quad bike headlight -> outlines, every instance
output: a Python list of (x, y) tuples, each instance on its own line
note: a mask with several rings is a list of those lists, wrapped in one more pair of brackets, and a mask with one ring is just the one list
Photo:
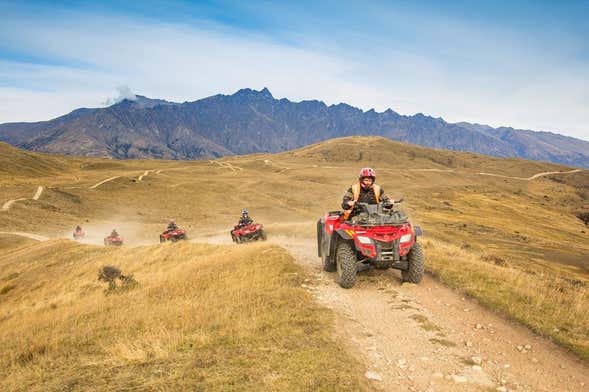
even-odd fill
[(368, 245), (372, 244), (372, 240), (368, 237), (362, 236), (358, 236), (357, 238), (359, 242), (363, 244)]
[(400, 237), (400, 242), (403, 243), (410, 242), (412, 237), (412, 235), (410, 234), (406, 234)]

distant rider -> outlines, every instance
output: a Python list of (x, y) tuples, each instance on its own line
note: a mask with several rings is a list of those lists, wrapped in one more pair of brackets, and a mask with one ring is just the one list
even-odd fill
[(78, 227), (77, 225), (73, 234), (74, 239), (76, 239), (76, 240), (84, 236), (84, 233), (81, 227), (78, 224)]
[(119, 237), (119, 235), (117, 231), (115, 230), (117, 229), (113, 229), (110, 235), (110, 237)]
[(249, 216), (248, 211), (247, 209), (243, 209), (242, 212), (242, 214), (239, 220), (238, 227), (243, 227), (249, 225), (253, 223), (253, 219)]
[(344, 195), (342, 203), (342, 207), (344, 210), (344, 218), (348, 219), (351, 215), (355, 215), (354, 211), (354, 207), (356, 203), (378, 204), (380, 201), (390, 204), (394, 202), (385, 193), (381, 186), (375, 183), (376, 175), (375, 171), (371, 168), (362, 168), (359, 177), (359, 181), (351, 186)]
[(174, 220), (170, 220), (167, 227), (166, 232), (175, 231), (173, 230), (178, 230), (179, 227), (176, 224)]

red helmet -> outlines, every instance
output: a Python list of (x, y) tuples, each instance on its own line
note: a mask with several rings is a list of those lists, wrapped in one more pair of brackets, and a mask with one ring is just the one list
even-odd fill
[(367, 168), (369, 167), (365, 168), (362, 168), (360, 172), (359, 179), (361, 180), (366, 177), (371, 177), (375, 181), (376, 175), (375, 171), (371, 168)]

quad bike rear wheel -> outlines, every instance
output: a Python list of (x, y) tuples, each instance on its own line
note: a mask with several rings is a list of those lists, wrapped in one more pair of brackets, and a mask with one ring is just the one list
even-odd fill
[(401, 272), (403, 282), (416, 283), (420, 283), (424, 275), (425, 263), (423, 251), (419, 243), (416, 242), (413, 246), (411, 250), (408, 255), (408, 269)]
[(348, 289), (354, 286), (357, 277), (356, 254), (355, 250), (351, 242), (340, 240), (337, 245), (336, 252), (336, 263), (338, 278), (338, 282), (341, 287)]
[(260, 230), (260, 239), (264, 241), (266, 241), (267, 237), (265, 232), (264, 230)]

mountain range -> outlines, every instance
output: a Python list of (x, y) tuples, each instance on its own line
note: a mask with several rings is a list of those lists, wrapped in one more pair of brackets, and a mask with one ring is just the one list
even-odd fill
[(515, 157), (589, 168), (589, 142), (549, 132), (541, 132), (460, 122), (451, 123), (419, 113), (411, 116), (401, 115), (390, 109), (383, 112), (365, 111), (343, 103), (328, 106), (324, 102), (313, 100), (294, 102), (287, 99), (275, 99), (268, 89), (242, 89), (231, 95), (219, 94), (191, 102), (177, 103), (138, 95), (104, 108), (82, 108), (52, 120), (32, 123), (0, 123), (0, 140), (25, 149), (56, 154), (108, 157), (120, 159), (139, 158), (174, 159), (206, 159), (229, 155), (285, 151), (331, 138), (355, 135), (377, 135), (395, 140), (429, 147), (472, 152), (501, 157)]

